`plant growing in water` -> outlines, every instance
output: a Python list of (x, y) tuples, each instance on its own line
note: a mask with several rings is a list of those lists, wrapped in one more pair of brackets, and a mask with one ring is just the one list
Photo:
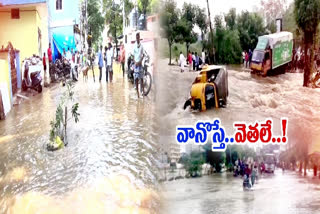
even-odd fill
[[(56, 112), (55, 119), (50, 122), (51, 127), (50, 134), (50, 142), (47, 146), (47, 149), (53, 151), (61, 148), (65, 145), (67, 145), (67, 121), (73, 118), (76, 123), (79, 121), (79, 117), (80, 115), (78, 112), (79, 107), (79, 103), (73, 103), (74, 101), (73, 97), (74, 93), (73, 90), (74, 86), (71, 82), (67, 82), (66, 87), (67, 85), (67, 90), (64, 92), (62, 96), (59, 104), (56, 110)], [(68, 105), (72, 105), (71, 110), (71, 112), (72, 118), (68, 118)]]

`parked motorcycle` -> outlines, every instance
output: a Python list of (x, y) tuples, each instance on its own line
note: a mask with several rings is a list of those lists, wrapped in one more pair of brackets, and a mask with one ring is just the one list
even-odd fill
[(22, 90), (25, 91), (29, 88), (33, 89), (39, 92), (40, 93), (42, 92), (42, 88), (41, 81), (42, 83), (41, 71), (31, 72), (29, 77), (29, 66), (28, 62), (26, 62), (24, 68), (24, 78), (22, 82)]
[(128, 58), (127, 65), (128, 63), (128, 70), (127, 75), (128, 73), (128, 78), (132, 84), (133, 82), (134, 84), (134, 75), (133, 77), (134, 69), (134, 64), (133, 55), (130, 55)]

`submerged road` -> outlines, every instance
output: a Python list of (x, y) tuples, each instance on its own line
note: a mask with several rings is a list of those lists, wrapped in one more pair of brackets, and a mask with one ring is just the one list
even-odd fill
[(68, 125), (68, 146), (55, 152), (48, 152), (45, 146), (49, 139), (50, 122), (55, 116), (55, 111), (61, 95), (67, 88), (57, 84), (43, 90), (42, 94), (30, 95), (30, 99), (13, 108), (4, 121), (0, 121), (0, 213), (120, 213), (128, 211), (152, 211), (157, 205), (154, 199), (156, 195), (155, 191), (156, 173), (153, 154), (155, 147), (154, 136), (152, 130), (152, 122), (154, 117), (152, 92), (146, 97), (138, 99), (135, 90), (127, 78), (123, 78), (119, 66), (115, 65), (113, 82), (107, 84), (104, 75), (101, 84), (98, 80), (98, 69), (95, 70), (96, 82), (94, 82), (90, 71), (88, 82), (82, 80), (82, 73), (74, 89), (75, 102), (79, 102), (80, 121), (76, 124), (70, 121)]
[(262, 176), (252, 190), (248, 191), (243, 191), (241, 177), (234, 178), (232, 174), (228, 173), (215, 174), (208, 176), (204, 176), (200, 178), (187, 179), (165, 182), (163, 185), (165, 201), (163, 203), (162, 213), (183, 214), (181, 213), (196, 214), (206, 214), (212, 213), (227, 214), (231, 213), (244, 214), (279, 214), (290, 213), (297, 214), (320, 213), (320, 179), (309, 176), (305, 177), (297, 174), (296, 172), (288, 171), (276, 170), (275, 174), (266, 174)]

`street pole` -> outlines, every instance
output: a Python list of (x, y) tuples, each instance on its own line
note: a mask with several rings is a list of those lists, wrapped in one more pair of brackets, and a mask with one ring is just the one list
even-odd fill
[[(232, 166), (233, 162), (232, 161), (231, 148), (231, 146), (229, 146), (229, 153), (231, 165)], [(232, 172), (232, 167), (231, 169)]]
[(207, 0), (207, 6), (209, 21), (210, 32), (212, 39), (212, 53), (215, 59), (214, 46), (213, 31), (212, 28), (211, 19), (209, 5), (209, 1)]

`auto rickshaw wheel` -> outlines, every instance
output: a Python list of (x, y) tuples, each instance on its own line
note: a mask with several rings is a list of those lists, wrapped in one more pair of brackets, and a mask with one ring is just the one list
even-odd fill
[(215, 101), (213, 97), (212, 99), (206, 100), (206, 108), (208, 109), (215, 106)]
[(195, 109), (201, 111), (202, 109), (201, 100), (198, 99), (193, 102), (195, 102), (194, 106), (195, 104)]

